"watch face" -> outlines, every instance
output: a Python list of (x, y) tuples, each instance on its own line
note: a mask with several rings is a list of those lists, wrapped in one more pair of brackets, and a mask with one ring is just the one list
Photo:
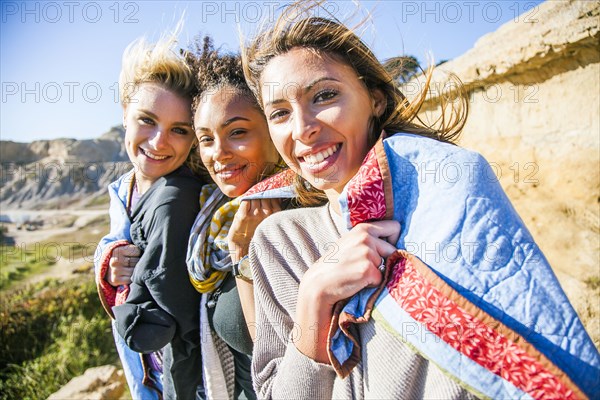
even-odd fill
[(241, 278), (251, 281), (253, 280), (252, 272), (249, 258), (245, 255), (240, 261), (238, 265), (238, 272)]

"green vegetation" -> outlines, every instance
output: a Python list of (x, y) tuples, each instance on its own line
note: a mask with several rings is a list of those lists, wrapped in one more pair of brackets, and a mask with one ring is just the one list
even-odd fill
[(110, 330), (110, 321), (100, 305), (93, 280), (89, 276), (85, 279), (75, 279), (64, 282), (49, 280), (17, 290), (5, 291), (0, 295), (0, 399), (34, 399), (45, 398), (58, 389), (73, 377), (81, 374), (89, 367), (118, 362)]
[[(103, 310), (98, 297), (92, 271), (93, 255), (98, 240), (108, 229), (108, 217), (99, 217), (89, 222), (83, 229), (55, 236), (37, 243), (12, 246), (0, 245), (0, 399), (37, 399), (46, 398), (74, 377), (80, 375), (88, 368), (118, 361), (111, 333), (110, 320)], [(70, 263), (75, 263), (79, 271), (75, 278), (64, 281), (49, 279), (36, 284), (27, 283), (32, 276), (41, 272), (47, 273), (51, 268), (62, 268), (64, 262), (67, 269)], [(75, 222), (75, 218), (66, 218), (59, 227), (70, 227)]]
[(15, 283), (22, 280), (28, 276), (41, 272), (46, 268), (55, 264), (58, 258), (55, 253), (50, 255), (50, 251), (56, 251), (56, 248), (51, 248), (39, 243), (37, 243), (28, 247), (24, 246), (16, 246), (0, 245), (0, 263), (2, 267), (0, 271), (0, 290), (6, 289)]

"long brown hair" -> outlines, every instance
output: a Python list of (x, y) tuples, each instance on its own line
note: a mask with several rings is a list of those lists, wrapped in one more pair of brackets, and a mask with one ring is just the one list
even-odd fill
[[(442, 116), (429, 125), (418, 118), (418, 114), (426, 98), (430, 88), (434, 66), (425, 69), (420, 92), (413, 101), (409, 101), (400, 90), (397, 83), (364, 42), (349, 28), (328, 12), (328, 19), (314, 15), (327, 13), (318, 1), (299, 1), (285, 8), (272, 27), (263, 31), (253, 39), (242, 54), (244, 73), (249, 86), (262, 106), (261, 75), (271, 59), (298, 47), (310, 49), (326, 57), (330, 57), (352, 67), (369, 92), (378, 89), (384, 94), (387, 102), (385, 110), (379, 117), (372, 116), (369, 144), (374, 145), (382, 130), (389, 133), (406, 132), (428, 137), (445, 142), (454, 142), (458, 137), (465, 123), (468, 112), (468, 103), (460, 82), (454, 87), (458, 89), (457, 101), (447, 102), (442, 98)], [(296, 188), (299, 194), (299, 201), (306, 205), (323, 204), (326, 200), (324, 193), (311, 187), (306, 180), (298, 175)], [(448, 104), (452, 108), (446, 113)]]

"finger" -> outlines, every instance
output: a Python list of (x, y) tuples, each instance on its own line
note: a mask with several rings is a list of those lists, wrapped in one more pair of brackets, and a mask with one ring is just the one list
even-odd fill
[[(356, 226), (354, 229), (364, 231), (368, 236), (368, 246), (375, 249), (379, 257), (387, 257), (396, 251), (395, 243), (399, 235), (400, 225), (397, 221), (375, 221), (377, 222), (362, 223)], [(374, 265), (379, 266), (380, 260), (377, 256), (369, 259)], [(392, 240), (394, 244), (390, 244)]]
[(400, 233), (400, 229), (401, 227), (399, 222), (394, 220), (386, 220), (384, 221), (377, 221), (368, 223), (364, 223), (359, 225), (364, 225), (370, 235), (381, 238), (394, 245), (397, 243)]
[(251, 201), (242, 201), (239, 206), (237, 213), (236, 211), (236, 216), (239, 216), (239, 218), (244, 218), (249, 214), (251, 206), (251, 202), (254, 200), (249, 200)]
[[(381, 281), (382, 277), (380, 266), (382, 262), (383, 258), (377, 251), (371, 251), (368, 256), (368, 258), (370, 265), (365, 276), (366, 286), (370, 287), (374, 287), (379, 285)], [(375, 240), (380, 240), (379, 238)]]
[(281, 200), (279, 199), (270, 199), (269, 204), (271, 211), (271, 213), (275, 213), (281, 211)]
[(133, 245), (122, 246), (122, 254), (129, 257), (138, 257), (142, 254), (140, 250), (137, 246)]
[[(374, 240), (376, 250), (379, 256), (382, 257), (386, 258), (392, 254), (397, 250), (395, 246), (384, 240), (380, 238), (375, 238)], [(374, 264), (374, 265), (379, 266), (380, 262), (379, 258)]]
[(247, 201), (248, 206), (248, 210), (247, 215), (251, 217), (256, 217), (258, 214), (260, 207), (260, 199), (252, 199), (254, 200)]
[(128, 257), (128, 265), (127, 265), (131, 270), (139, 262), (140, 258), (138, 257)]
[(272, 214), (272, 208), (271, 199), (261, 199), (260, 205), (262, 217), (265, 218), (271, 214)]
[(127, 275), (122, 275), (118, 277), (118, 279), (119, 285), (128, 284), (132, 283), (131, 282), (131, 277)]

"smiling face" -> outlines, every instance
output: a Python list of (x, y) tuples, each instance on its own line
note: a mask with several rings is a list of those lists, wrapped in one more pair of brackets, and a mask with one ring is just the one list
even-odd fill
[(140, 193), (144, 193), (157, 179), (172, 172), (181, 166), (187, 158), (192, 145), (195, 139), (192, 127), (191, 100), (182, 97), (154, 83), (144, 83), (139, 86), (125, 107), (123, 123), (126, 128), (125, 145), (130, 160), (134, 165), (137, 188)]
[(297, 173), (306, 179), (317, 189), (324, 190), (330, 200), (337, 197), (347, 182), (355, 175), (369, 149), (368, 140), (371, 116), (382, 114), (385, 107), (384, 95), (379, 91), (370, 93), (351, 67), (330, 57), (319, 55), (304, 48), (294, 48), (288, 52), (275, 57), (266, 66), (261, 77), (261, 91), (264, 108), (273, 142), (286, 163)]
[(214, 181), (225, 195), (233, 198), (241, 195), (260, 180), (265, 173), (270, 173), (279, 159), (279, 155), (270, 139), (267, 125), (264, 116), (252, 101), (231, 87), (225, 87), (204, 96), (198, 105), (194, 118), (196, 133), (199, 143), (199, 150), (202, 161), (207, 168)]

